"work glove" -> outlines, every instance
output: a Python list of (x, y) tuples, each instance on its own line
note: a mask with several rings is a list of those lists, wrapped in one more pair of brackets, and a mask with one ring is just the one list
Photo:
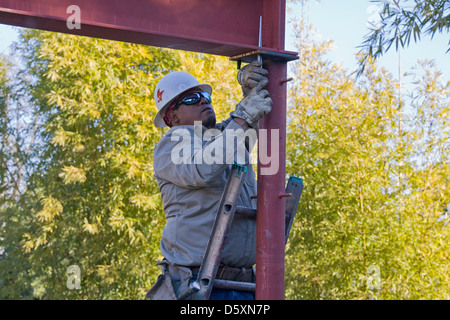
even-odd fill
[(245, 120), (252, 129), (257, 129), (258, 122), (263, 116), (271, 111), (272, 107), (272, 101), (267, 90), (263, 90), (269, 81), (265, 78), (256, 84), (254, 88), (249, 91), (248, 95), (239, 102), (236, 106), (235, 110), (230, 114), (233, 118), (237, 117)]
[(246, 97), (249, 93), (258, 83), (266, 78), (268, 71), (262, 68), (262, 62), (256, 60), (240, 69), (237, 76), (238, 81), (241, 86), (244, 97)]

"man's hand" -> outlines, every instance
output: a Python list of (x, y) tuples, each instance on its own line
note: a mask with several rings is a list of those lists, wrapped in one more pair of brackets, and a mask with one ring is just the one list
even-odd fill
[(246, 121), (251, 128), (257, 129), (257, 125), (259, 120), (266, 114), (270, 112), (272, 108), (272, 101), (267, 90), (263, 90), (268, 83), (268, 79), (266, 78), (257, 83), (257, 85), (252, 89), (251, 89), (247, 96), (238, 103), (232, 115), (233, 118), (240, 118)]
[(268, 78), (267, 77), (268, 71), (262, 68), (262, 63), (256, 60), (240, 69), (237, 76), (237, 79), (242, 89), (245, 98), (253, 88), (260, 82)]

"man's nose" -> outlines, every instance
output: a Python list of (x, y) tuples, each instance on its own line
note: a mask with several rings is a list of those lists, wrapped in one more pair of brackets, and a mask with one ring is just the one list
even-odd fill
[(206, 98), (202, 96), (200, 102), (201, 105), (205, 104), (209, 104), (208, 100), (206, 100)]

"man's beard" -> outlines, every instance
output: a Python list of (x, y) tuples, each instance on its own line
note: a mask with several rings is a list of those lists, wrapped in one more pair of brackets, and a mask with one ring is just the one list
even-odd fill
[(202, 125), (208, 129), (215, 128), (216, 123), (216, 119), (215, 114), (211, 114), (207, 119), (202, 122)]

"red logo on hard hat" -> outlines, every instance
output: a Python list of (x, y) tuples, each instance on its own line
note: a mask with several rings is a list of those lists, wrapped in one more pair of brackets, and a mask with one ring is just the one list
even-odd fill
[(162, 101), (162, 96), (164, 92), (164, 90), (160, 91), (160, 89), (158, 89), (157, 94), (158, 99), (158, 103)]

